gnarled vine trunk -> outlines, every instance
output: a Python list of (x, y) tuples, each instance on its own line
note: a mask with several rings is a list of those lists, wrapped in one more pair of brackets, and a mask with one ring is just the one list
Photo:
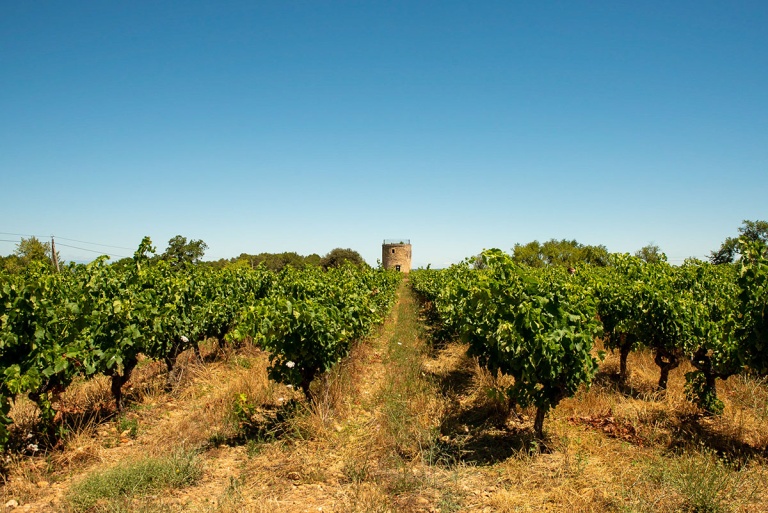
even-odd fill
[(661, 390), (666, 390), (669, 376), (669, 372), (679, 366), (679, 358), (674, 354), (664, 349), (657, 349), (656, 352), (654, 362), (660, 367), (661, 372), (658, 384), (658, 388)]
[(633, 344), (630, 338), (629, 341), (626, 333), (622, 333), (620, 336), (621, 343), (620, 346), (620, 371), (619, 376), (621, 383), (626, 383), (628, 379), (628, 375), (627, 364), (628, 356), (631, 351)]
[(536, 411), (536, 414), (534, 422), (534, 434), (537, 439), (542, 440), (543, 438), (543, 425), (548, 408), (538, 407)]
[(123, 385), (129, 381), (132, 372), (135, 367), (137, 362), (135, 360), (125, 365), (125, 366), (122, 374), (118, 374), (115, 370), (111, 375), (111, 391), (115, 402), (116, 408), (118, 412), (122, 411), (123, 405), (123, 398), (122, 389)]

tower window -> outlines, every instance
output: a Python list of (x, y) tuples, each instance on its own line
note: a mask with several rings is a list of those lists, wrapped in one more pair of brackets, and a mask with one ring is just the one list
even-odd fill
[(395, 252), (395, 249), (394, 248), (391, 250), (392, 254), (396, 253)]

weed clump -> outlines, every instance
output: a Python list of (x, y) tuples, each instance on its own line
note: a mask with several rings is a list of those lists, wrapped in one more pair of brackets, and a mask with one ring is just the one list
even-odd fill
[(195, 483), (202, 473), (201, 462), (195, 452), (181, 452), (162, 457), (149, 457), (130, 463), (116, 466), (106, 471), (92, 473), (72, 487), (67, 497), (67, 502), (74, 511), (112, 511), (129, 506), (134, 499), (140, 498), (162, 490), (181, 488)]

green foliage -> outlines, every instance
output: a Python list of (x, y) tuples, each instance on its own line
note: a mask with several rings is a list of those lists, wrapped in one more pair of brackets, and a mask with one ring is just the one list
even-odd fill
[[(597, 361), (590, 355), (594, 339), (599, 332), (599, 325), (595, 319), (595, 305), (587, 296), (581, 295), (571, 286), (565, 273), (555, 272), (539, 273), (529, 272), (515, 265), (510, 257), (497, 250), (483, 252), (487, 270), (478, 272), (470, 289), (458, 292), (467, 294), (465, 309), (467, 318), (461, 334), (470, 342), (470, 354), (479, 357), (480, 363), (494, 373), (498, 371), (513, 376), (515, 381), (508, 391), (510, 399), (521, 406), (534, 405), (539, 411), (537, 418), (543, 423), (543, 413), (555, 406), (564, 398), (572, 396), (582, 384), (588, 384), (597, 370)], [(536, 425), (537, 434), (541, 437), (541, 425)]]
[(648, 244), (636, 252), (635, 256), (648, 263), (655, 263), (666, 262), (667, 258), (665, 254), (661, 251), (658, 245), (652, 244)]
[(0, 256), (0, 270), (9, 273), (16, 273), (20, 271), (23, 267), (18, 256), (14, 255), (9, 255), (7, 256)]
[[(589, 365), (578, 366), (588, 358), (584, 348), (592, 348), (588, 333), (596, 326), (601, 331), (605, 347), (621, 352), (621, 379), (627, 379), (627, 354), (643, 345), (652, 349), (660, 369), (659, 388), (666, 388), (669, 372), (687, 358), (697, 370), (689, 376), (688, 396), (708, 413), (718, 414), (723, 410), (715, 388), (716, 379), (725, 379), (741, 371), (745, 363), (763, 373), (768, 365), (765, 355), (768, 269), (765, 263), (765, 249), (761, 246), (747, 250), (738, 284), (736, 268), (691, 260), (677, 268), (663, 261), (649, 262), (637, 256), (611, 254), (608, 267), (588, 266), (570, 277), (558, 266), (536, 268), (515, 265), (512, 259), (497, 250), (483, 253), (481, 264), (477, 266), (477, 258), (443, 271), (416, 270), (411, 276), (413, 287), (427, 301), (432, 302), (446, 331), (462, 334), (470, 343), (470, 349), (489, 369), (513, 375), (516, 383), (509, 391), (510, 399), (521, 404), (533, 404), (545, 410), (575, 390), (574, 384), (591, 380)], [(563, 360), (557, 351), (565, 351), (574, 361)], [(599, 318), (595, 325), (585, 319)], [(568, 321), (573, 314), (574, 324)]]
[(603, 343), (606, 348), (620, 351), (620, 379), (625, 382), (628, 377), (627, 360), (629, 353), (641, 346), (640, 325), (643, 313), (637, 298), (644, 283), (642, 274), (643, 264), (639, 258), (615, 254), (610, 257), (610, 267), (594, 269), (587, 273), (580, 273), (579, 277), (585, 281), (583, 285), (592, 290), (597, 301), (597, 312), (603, 327)]
[[(17, 395), (26, 395), (40, 407), (42, 430), (55, 437), (56, 397), (78, 376), (110, 375), (117, 406), (121, 407), (121, 388), (142, 355), (165, 362), (171, 377), (178, 355), (209, 337), (241, 342), (251, 340), (270, 352), (270, 378), (302, 389), (309, 396), (312, 381), (347, 355), (353, 343), (383, 321), (393, 303), (400, 274), (362, 265), (329, 265), (326, 270), (301, 264), (297, 254), (287, 258), (278, 273), (261, 266), (196, 266), (155, 258), (151, 240), (145, 238), (132, 258), (110, 266), (104, 256), (87, 265), (71, 264), (55, 274), (46, 260), (31, 260), (22, 273), (0, 273), (0, 448), (7, 442), (10, 406)], [(489, 370), (514, 376), (514, 385), (505, 392), (513, 403), (538, 407), (536, 430), (540, 436), (545, 413), (592, 379), (597, 365), (591, 351), (595, 335), (602, 334), (607, 348), (621, 350), (622, 358), (642, 344), (654, 350), (661, 371), (659, 385), (664, 388), (669, 370), (687, 358), (697, 370), (688, 376), (687, 394), (707, 412), (716, 414), (723, 411), (714, 384), (748, 367), (757, 373), (768, 374), (768, 265), (765, 242), (744, 237), (738, 243), (743, 256), (738, 266), (689, 261), (679, 267), (630, 255), (611, 255), (603, 266), (585, 266), (570, 276), (561, 264), (572, 262), (569, 251), (585, 249), (573, 241), (550, 241), (558, 258), (540, 257), (540, 267), (516, 263), (519, 258), (491, 249), (473, 260), (441, 271), (425, 269), (411, 273), (413, 289), (433, 305), (447, 333), (461, 334), (470, 344), (470, 350)], [(339, 250), (337, 264), (349, 250)]]
[(167, 248), (161, 257), (165, 260), (177, 266), (186, 263), (196, 263), (202, 258), (208, 246), (203, 240), (191, 240), (187, 241), (188, 238), (178, 235), (169, 240)]
[(744, 364), (744, 348), (737, 336), (738, 314), (738, 292), (735, 269), (731, 266), (718, 266), (710, 263), (698, 262), (687, 262), (675, 270), (678, 283), (678, 291), (683, 290), (690, 292), (699, 305), (698, 316), (695, 321), (699, 328), (687, 355), (692, 364), (698, 371), (696, 376), (686, 376), (688, 393), (705, 412), (712, 414), (722, 414), (724, 404), (716, 397), (716, 378), (725, 379), (741, 371)]
[(719, 249), (710, 253), (710, 261), (715, 264), (733, 263), (738, 255), (742, 253), (742, 244), (747, 243), (761, 242), (768, 245), (768, 222), (759, 220), (755, 221), (744, 220), (741, 227), (738, 228), (739, 236), (726, 238)]
[(281, 253), (261, 253), (254, 255), (243, 253), (238, 257), (227, 260), (223, 259), (209, 264), (215, 268), (236, 267), (255, 268), (261, 266), (273, 272), (279, 272), (286, 267), (303, 268), (309, 266), (320, 267), (321, 256), (314, 254), (303, 256), (294, 252), (285, 252)]
[(51, 423), (55, 413), (51, 407), (50, 394), (59, 394), (83, 368), (82, 354), (88, 350), (88, 343), (78, 336), (84, 325), (77, 299), (78, 293), (76, 285), (64, 274), (52, 274), (50, 266), (33, 265), (22, 275), (0, 275), (0, 377), (0, 414), (0, 445), (7, 439), (6, 425), (10, 422), (7, 416), (10, 402), (17, 394), (27, 394), (40, 408), (45, 429), (52, 433), (53, 427)]
[(308, 257), (304, 257), (294, 252), (285, 252), (281, 253), (262, 253), (248, 259), (255, 266), (261, 265), (274, 272), (279, 272), (286, 267), (293, 267), (297, 269), (303, 268), (309, 265), (318, 266), (319, 262), (319, 255), (312, 255)]
[(768, 244), (761, 241), (751, 241), (743, 239), (741, 245), (745, 254), (741, 260), (738, 279), (739, 293), (738, 313), (740, 321), (737, 334), (738, 339), (743, 348), (746, 363), (755, 371), (763, 375), (768, 374), (768, 258), (766, 254), (768, 250)]
[(51, 243), (49, 242), (43, 243), (34, 236), (26, 239), (22, 238), (17, 247), (14, 254), (19, 257), (23, 265), (25, 266), (29, 265), (32, 261), (47, 262), (51, 261)]
[(609, 253), (605, 247), (601, 245), (597, 246), (583, 245), (574, 240), (560, 240), (552, 239), (541, 244), (537, 240), (526, 244), (515, 244), (512, 257), (515, 262), (533, 267), (557, 266), (568, 267), (576, 267), (585, 264), (603, 266), (607, 265)]
[(697, 261), (687, 261), (683, 266), (675, 268), (663, 261), (649, 262), (637, 256), (612, 255), (610, 268), (604, 271), (594, 270), (586, 274), (598, 298), (598, 312), (604, 327), (606, 348), (622, 350), (622, 377), (626, 378), (626, 355), (641, 344), (654, 349), (656, 362), (660, 369), (659, 387), (665, 389), (669, 372), (687, 357), (705, 377), (707, 392), (691, 397), (715, 397), (715, 378), (725, 379), (741, 369), (740, 349), (734, 336), (736, 301), (735, 273), (733, 269)]
[(154, 250), (149, 239), (145, 238), (131, 261), (119, 266), (108, 266), (104, 256), (85, 266), (70, 266), (59, 273), (52, 273), (48, 266), (32, 265), (21, 275), (0, 274), (0, 438), (0, 447), (7, 441), (10, 403), (16, 395), (25, 394), (40, 406), (43, 431), (55, 434), (53, 403), (56, 395), (63, 391), (76, 376), (108, 375), (112, 380), (112, 389), (118, 408), (122, 405), (121, 386), (127, 381), (141, 354), (153, 359), (163, 360), (171, 371), (179, 354), (209, 337), (224, 338), (243, 308), (265, 296), (269, 290), (272, 274), (265, 270), (217, 270), (196, 266), (180, 270), (163, 261), (152, 262), (151, 255)]
[(367, 266), (367, 264), (359, 253), (349, 248), (344, 249), (340, 248), (334, 248), (320, 260), (320, 264), (323, 269), (326, 269), (340, 267), (348, 263), (357, 266)]
[(612, 255), (611, 267), (603, 271), (593, 270), (586, 275), (598, 297), (598, 311), (605, 330), (604, 341), (607, 348), (622, 350), (622, 377), (626, 378), (626, 355), (641, 344), (654, 349), (656, 362), (660, 369), (659, 387), (665, 389), (669, 371), (677, 366), (682, 359), (689, 359), (698, 371), (689, 378), (689, 397), (708, 413), (720, 412), (715, 387), (716, 378), (725, 379), (742, 370), (745, 356), (743, 344), (737, 338), (738, 314), (738, 292), (735, 269), (731, 266), (719, 266), (691, 259), (679, 267), (673, 267), (664, 262), (649, 262), (636, 256)]
[[(49, 266), (33, 261), (22, 274), (0, 273), (0, 448), (7, 442), (10, 404), (17, 395), (25, 394), (39, 405), (43, 430), (55, 437), (55, 398), (78, 376), (108, 375), (118, 410), (122, 407), (122, 386), (129, 378), (141, 355), (166, 363), (169, 381), (173, 379), (177, 356), (208, 338), (224, 339), (237, 324), (238, 332), (231, 340), (251, 339), (271, 351), (270, 375), (277, 380), (298, 386), (308, 393), (311, 380), (318, 374), (327, 370), (348, 353), (351, 343), (366, 334), (372, 326), (383, 321), (392, 304), (399, 274), (346, 265), (323, 272), (318, 266), (299, 270), (287, 265), (278, 276), (264, 267), (234, 267), (219, 269), (210, 266), (180, 265), (182, 259), (156, 259), (150, 238), (143, 239), (133, 258), (116, 265), (107, 265), (107, 257), (101, 257), (87, 265), (71, 265), (59, 273), (52, 273)], [(184, 246), (183, 237), (175, 240)]]
[[(513, 252), (513, 258), (516, 262), (533, 267), (543, 267), (547, 264), (543, 252), (542, 245), (536, 240), (535, 240), (524, 245), (516, 242)], [(482, 265), (482, 256), (478, 255), (476, 268)]]
[(321, 267), (322, 261), (322, 257), (320, 257), (320, 255), (314, 253), (304, 257), (304, 264), (308, 266), (310, 266)]
[(37, 265), (53, 269), (53, 265), (51, 259), (52, 254), (50, 242), (43, 242), (33, 236), (29, 238), (22, 238), (14, 251), (14, 254), (7, 257), (0, 257), (0, 270), (10, 273), (20, 273), (29, 267), (33, 262)]
[(311, 383), (317, 375), (328, 370), (348, 354), (352, 343), (366, 334), (371, 327), (383, 321), (394, 300), (395, 288), (401, 277), (396, 273), (347, 265), (324, 272), (317, 268), (294, 269), (289, 267), (283, 270), (277, 278), (269, 295), (261, 301), (248, 307), (242, 312), (238, 327), (229, 338), (242, 339), (249, 335), (258, 344), (270, 352), (269, 376), (274, 380), (301, 388), (308, 397)]
[(708, 413), (716, 415), (722, 414), (724, 409), (724, 404), (721, 400), (717, 398), (714, 388), (708, 385), (706, 376), (703, 372), (699, 371), (685, 373), (685, 378), (686, 382), (684, 390), (688, 400), (697, 404)]
[(514, 383), (506, 392), (511, 401), (522, 406), (532, 405), (537, 407), (536, 434), (542, 436), (544, 415), (564, 398), (572, 396), (582, 384), (589, 384), (597, 369), (597, 360), (591, 355), (594, 339), (600, 332), (594, 301), (577, 286), (563, 268), (537, 270), (516, 264), (511, 257), (498, 250), (489, 250), (482, 253), (483, 264), (481, 270), (472, 270), (467, 263), (440, 272), (440, 279), (432, 271), (417, 271), (412, 278), (417, 291), (432, 300), (443, 321), (469, 342), (469, 352), (493, 373), (500, 372), (514, 377)]

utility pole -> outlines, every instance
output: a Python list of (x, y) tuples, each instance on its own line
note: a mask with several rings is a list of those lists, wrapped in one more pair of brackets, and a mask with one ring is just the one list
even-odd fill
[(55, 245), (54, 236), (51, 236), (51, 249), (52, 255), (51, 253), (52, 262), (56, 271), (56, 272), (60, 272), (58, 259), (57, 256)]

